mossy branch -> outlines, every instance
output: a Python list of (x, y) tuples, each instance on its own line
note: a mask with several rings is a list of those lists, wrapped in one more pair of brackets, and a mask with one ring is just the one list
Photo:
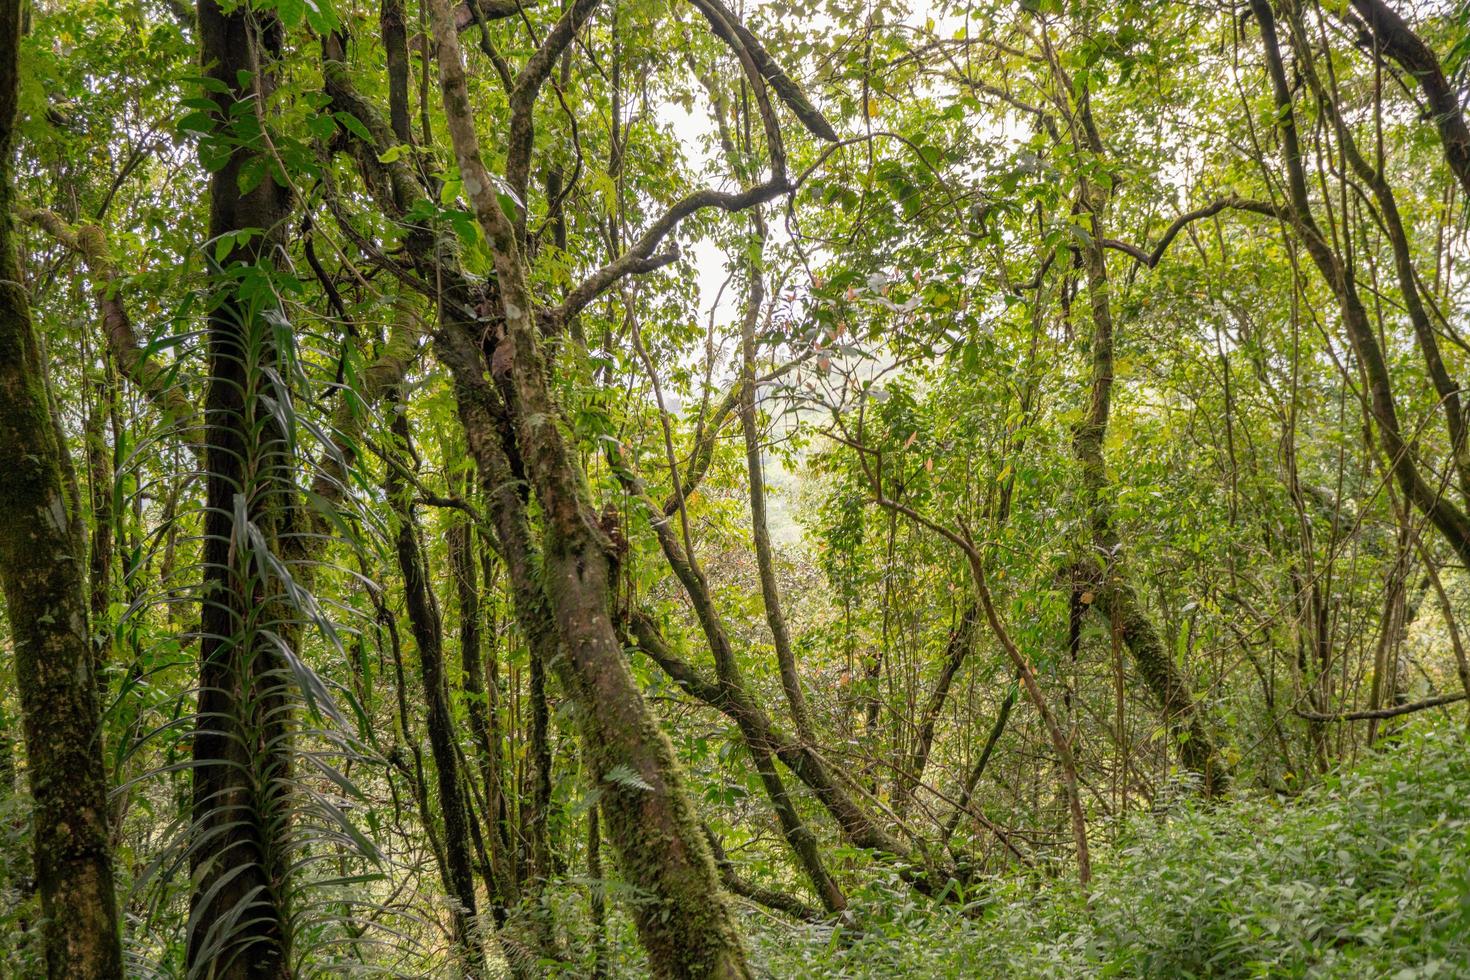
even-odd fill
[(60, 244), (82, 256), (101, 317), (105, 343), (121, 374), (134, 384), (159, 408), (167, 421), (178, 428), (186, 445), (197, 448), (204, 444), (203, 423), (184, 388), (178, 385), (174, 366), (162, 363), (139, 341), (121, 295), (121, 276), (111, 252), (106, 233), (96, 224), (70, 225), (52, 211), (21, 208), (19, 212), (21, 218), (49, 235)]

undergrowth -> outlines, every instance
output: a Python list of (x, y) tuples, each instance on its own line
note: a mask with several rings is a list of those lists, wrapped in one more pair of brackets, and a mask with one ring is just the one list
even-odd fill
[(1192, 806), (1133, 819), (1095, 854), (1091, 902), (1062, 882), (996, 881), (981, 906), (965, 910), (918, 901), (899, 882), (879, 883), (854, 897), (855, 927), (845, 930), (787, 927), (766, 919), (750, 936), (757, 971), (770, 977), (1384, 977), (1398, 979), (1470, 976), (1470, 744), (1460, 733), (1443, 730), (1400, 737), (1351, 772), (1338, 774), (1294, 801), (1249, 795), (1216, 807)]

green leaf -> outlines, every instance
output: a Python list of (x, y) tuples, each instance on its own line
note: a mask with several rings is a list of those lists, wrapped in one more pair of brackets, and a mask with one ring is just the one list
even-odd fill
[(619, 763), (610, 768), (603, 776), (604, 781), (611, 782), (624, 787), (646, 791), (652, 791), (654, 787), (645, 780), (638, 772), (627, 765)]
[(497, 194), (497, 199), (503, 212), (510, 221), (514, 222), (516, 219), (517, 205), (513, 196), (507, 193), (502, 192)]
[(340, 20), (334, 8), (329, 3), (321, 3), (316, 0), (305, 0), (307, 22), (311, 29), (319, 34), (325, 34), (337, 29), (340, 24)]
[(201, 133), (207, 133), (213, 131), (216, 125), (216, 121), (213, 115), (200, 109), (187, 114), (178, 120), (176, 124), (176, 130), (182, 133), (192, 132)]
[(237, 175), (237, 186), (241, 195), (247, 195), (256, 189), (262, 182), (267, 172), (267, 164), (265, 158), (258, 156), (252, 156), (241, 167)]
[(351, 134), (370, 144), (373, 140), (371, 133), (363, 123), (355, 116), (348, 112), (339, 110), (333, 113), (333, 117)]
[(276, 0), (276, 8), (278, 16), (283, 24), (289, 29), (296, 29), (302, 24), (305, 14), (305, 5), (304, 0)]

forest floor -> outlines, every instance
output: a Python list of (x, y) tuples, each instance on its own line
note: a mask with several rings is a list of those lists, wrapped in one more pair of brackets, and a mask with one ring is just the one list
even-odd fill
[(1435, 978), (1470, 977), (1470, 739), (1443, 728), (1379, 742), (1382, 750), (1293, 799), (1243, 794), (1220, 806), (1184, 805), (1106, 829), (1113, 839), (1097, 847), (1090, 903), (1065, 881), (998, 880), (968, 908), (920, 902), (897, 881), (879, 882), (854, 898), (856, 929), (795, 928), (764, 918), (752, 924), (752, 950), (759, 974), (774, 977), (1292, 977)]

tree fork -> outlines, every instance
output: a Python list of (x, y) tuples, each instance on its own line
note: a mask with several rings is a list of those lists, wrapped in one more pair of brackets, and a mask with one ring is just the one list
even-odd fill
[[(488, 240), (497, 272), (512, 393), (511, 412), (518, 442), (546, 519), (543, 580), (565, 653), (556, 663), (580, 709), (593, 771), (603, 789), (604, 812), (628, 882), (647, 891), (652, 900), (635, 906), (634, 917), (655, 977), (705, 976), (737, 980), (751, 975), (707, 845), (702, 837), (670, 744), (650, 712), (627, 667), (608, 606), (612, 584), (607, 541), (600, 531), (576, 462), (564, 440), (548, 385), (535, 312), (513, 222), (502, 212), (493, 182), (481, 159), (453, 14), (446, 0), (431, 0), (430, 9), (438, 50), (441, 89), (449, 129), (467, 194)], [(520, 87), (545, 71), (595, 4), (579, 0), (564, 15), (523, 71), (512, 106), (528, 105)], [(626, 781), (607, 778), (614, 771), (631, 770), (637, 777)], [(510, 152), (516, 156), (521, 132), (513, 125)]]

